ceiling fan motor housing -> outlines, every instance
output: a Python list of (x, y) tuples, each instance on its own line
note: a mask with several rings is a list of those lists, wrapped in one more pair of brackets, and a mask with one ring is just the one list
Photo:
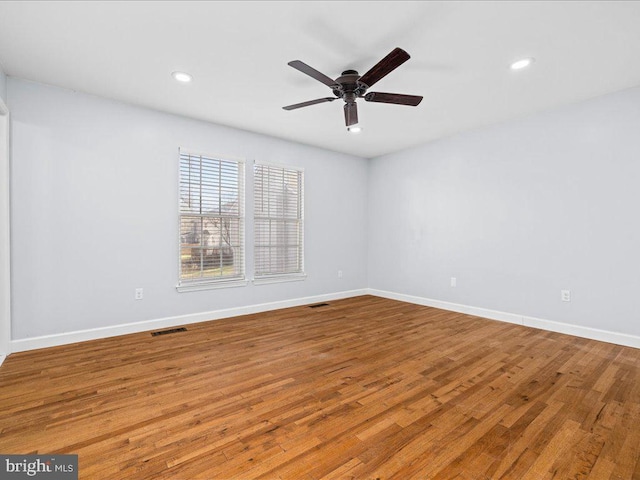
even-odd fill
[(356, 98), (362, 97), (368, 87), (358, 81), (360, 77), (359, 73), (354, 70), (345, 70), (335, 81), (337, 85), (333, 89), (333, 93), (338, 97), (343, 99), (347, 103), (351, 103), (355, 102)]

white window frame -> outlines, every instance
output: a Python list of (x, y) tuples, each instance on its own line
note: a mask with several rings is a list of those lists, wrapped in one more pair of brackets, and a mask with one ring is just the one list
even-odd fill
[[(265, 162), (255, 161), (253, 171), (253, 221), (254, 233), (253, 237), (254, 247), (254, 276), (253, 281), (255, 285), (295, 281), (300, 281), (306, 279), (304, 246), (305, 226), (304, 191), (304, 169), (296, 166)], [(257, 170), (259, 167), (266, 168), (297, 172), (300, 176), (299, 190), (298, 195), (297, 218), (299, 225), (298, 233), (299, 239), (298, 246), (299, 264), (300, 268), (294, 272), (272, 272), (259, 274), (257, 264), (259, 256), (257, 252), (259, 247), (265, 245), (259, 245), (258, 238), (258, 225), (259, 221), (268, 220), (282, 220), (286, 217), (273, 217), (262, 215), (258, 208), (258, 174)]]
[[(245, 286), (248, 282), (246, 275), (246, 239), (245, 232), (246, 214), (245, 203), (246, 175), (244, 159), (199, 152), (195, 150), (180, 148), (178, 160), (178, 259), (178, 283), (176, 287), (179, 292), (197, 291), (221, 288)], [(182, 279), (182, 261), (183, 247), (181, 230), (183, 215), (181, 208), (181, 190), (183, 181), (181, 175), (181, 168), (182, 158), (186, 155), (212, 161), (229, 162), (238, 164), (238, 194), (239, 214), (230, 218), (237, 218), (239, 222), (239, 229), (241, 258), (238, 266), (239, 274), (231, 276), (223, 276), (218, 278), (208, 277), (196, 279)], [(221, 213), (202, 216), (206, 218), (224, 218)], [(185, 212), (184, 217), (194, 216)]]

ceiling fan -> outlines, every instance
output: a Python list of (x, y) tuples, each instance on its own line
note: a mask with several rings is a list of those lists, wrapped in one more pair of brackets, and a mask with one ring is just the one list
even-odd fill
[(413, 106), (417, 106), (422, 100), (422, 96), (377, 92), (366, 92), (369, 88), (409, 59), (410, 55), (400, 48), (395, 48), (361, 77), (356, 70), (347, 70), (342, 72), (341, 76), (334, 80), (299, 60), (295, 60), (287, 63), (292, 67), (327, 85), (332, 91), (335, 97), (326, 97), (295, 104), (283, 107), (284, 110), (292, 110), (321, 103), (333, 101), (337, 99), (343, 99), (345, 103), (344, 107), (345, 123), (348, 128), (358, 123), (358, 117), (356, 99), (361, 98), (368, 102), (374, 102)]

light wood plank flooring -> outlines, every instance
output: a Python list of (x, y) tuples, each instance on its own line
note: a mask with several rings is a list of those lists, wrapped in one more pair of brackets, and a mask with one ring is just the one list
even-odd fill
[(461, 480), (640, 479), (640, 350), (369, 296), (337, 301), (319, 308), (300, 307), (192, 325), (185, 332), (155, 337), (144, 333), (11, 355), (0, 368), (0, 454), (78, 453), (81, 479), (456, 479)]

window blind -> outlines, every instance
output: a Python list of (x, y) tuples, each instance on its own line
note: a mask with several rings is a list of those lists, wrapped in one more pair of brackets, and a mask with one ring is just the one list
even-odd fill
[(180, 173), (179, 209), (180, 219), (180, 285), (199, 284), (244, 279), (244, 162), (217, 158), (205, 155), (189, 153), (181, 150), (179, 163)]
[(278, 276), (297, 275), (304, 273), (304, 250), (303, 246), (304, 228), (304, 190), (303, 173), (300, 169), (256, 163), (254, 167), (254, 230), (255, 274), (256, 279)]

